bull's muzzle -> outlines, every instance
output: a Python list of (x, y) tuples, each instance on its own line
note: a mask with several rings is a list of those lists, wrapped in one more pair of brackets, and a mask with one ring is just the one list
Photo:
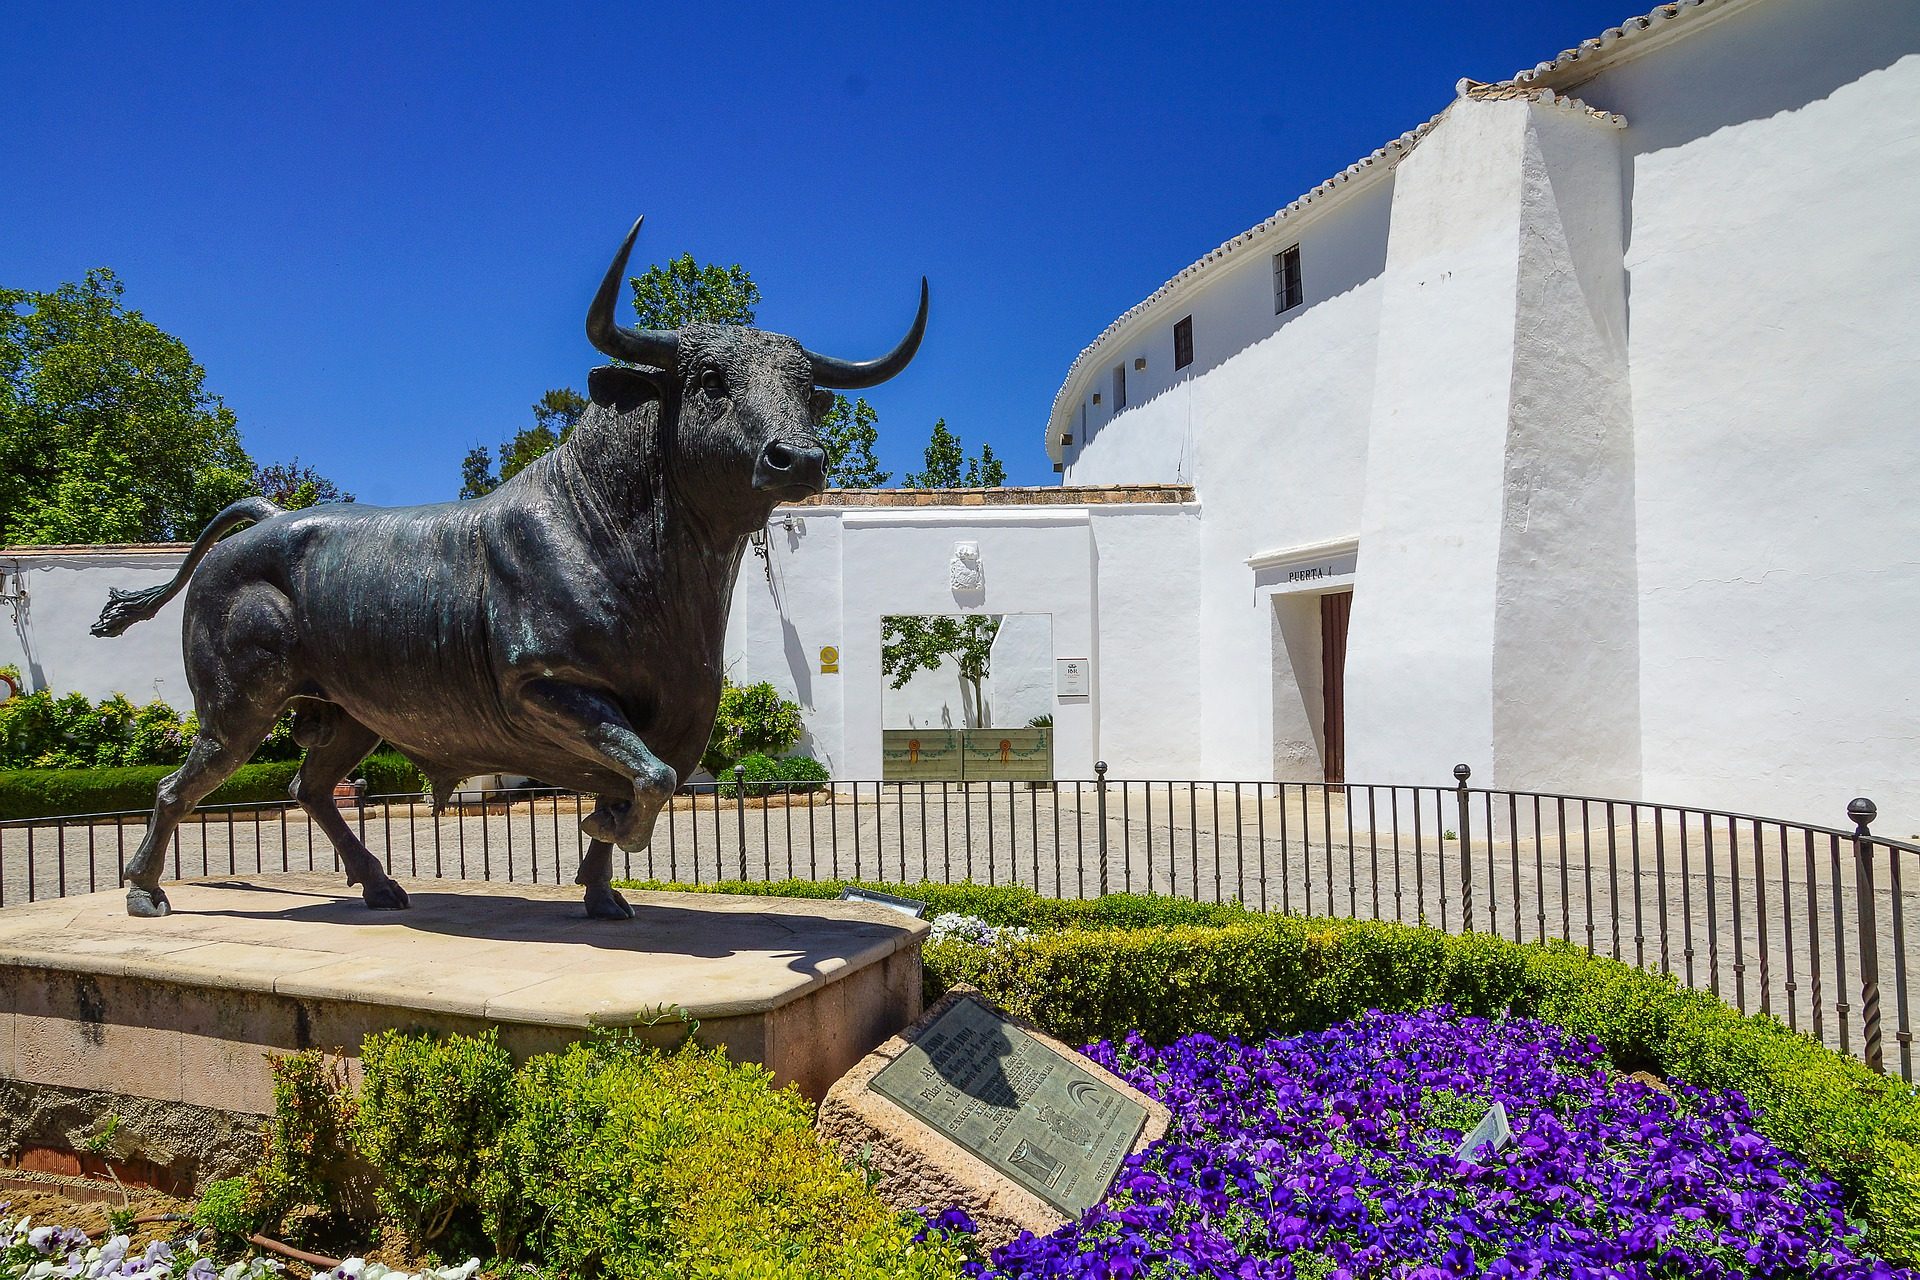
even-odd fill
[(817, 494), (826, 488), (826, 454), (824, 448), (775, 440), (766, 445), (756, 461), (753, 480), (754, 488), (759, 491), (790, 491), (795, 494)]

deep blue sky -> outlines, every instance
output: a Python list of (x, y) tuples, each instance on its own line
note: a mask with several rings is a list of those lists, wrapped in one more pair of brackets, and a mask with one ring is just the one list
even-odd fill
[(1104, 325), (1202, 253), (1447, 104), (1459, 76), (1496, 80), (1624, 19), (1637, 0), (1395, 0), (1345, 6), (1168, 4), (985, 4), (871, 7), (610, 4), (9, 6), (0, 25), (6, 104), (0, 135), (0, 283), (44, 289), (106, 264), (125, 280), (128, 302), (189, 344), (261, 461), (299, 455), (373, 503), (451, 498), (462, 452), (531, 422), (529, 405), (548, 386), (583, 384), (596, 357), (581, 334), (589, 294), (626, 225), (646, 213), (636, 264), (685, 252), (750, 268), (765, 297), (759, 323), (832, 353), (864, 359), (892, 345), (909, 318), (918, 275), (931, 277), (933, 318), (915, 367), (876, 392), (885, 465), (916, 466), (932, 420), (943, 415), (969, 445), (991, 440), (1017, 483), (1051, 483), (1039, 433), (1068, 362)]

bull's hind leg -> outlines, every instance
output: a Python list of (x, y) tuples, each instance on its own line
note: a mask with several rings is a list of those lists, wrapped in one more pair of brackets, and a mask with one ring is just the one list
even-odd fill
[(155, 807), (144, 839), (124, 870), (128, 914), (137, 917), (161, 917), (170, 913), (169, 899), (159, 885), (167, 848), (179, 824), (205, 796), (215, 789), (250, 757), (271, 730), (280, 704), (267, 707), (248, 703), (215, 710), (211, 716), (203, 716), (185, 762), (158, 785)]
[(308, 703), (302, 708), (296, 723), (296, 738), (308, 747), (290, 793), (326, 835), (343, 863), (349, 885), (361, 885), (364, 904), (373, 909), (405, 909), (410, 905), (403, 889), (391, 879), (380, 860), (365, 847), (341, 814), (333, 794), (334, 788), (379, 744), (379, 737), (332, 704)]
[(165, 916), (171, 908), (159, 882), (167, 848), (178, 825), (196, 805), (247, 760), (267, 736), (290, 695), (292, 683), (286, 658), (292, 646), (290, 610), (285, 597), (271, 585), (255, 581), (227, 595), (200, 600), (198, 587), (189, 595), (184, 632), (188, 680), (194, 691), (198, 729), (183, 765), (159, 783), (153, 815), (144, 839), (123, 873), (130, 916)]

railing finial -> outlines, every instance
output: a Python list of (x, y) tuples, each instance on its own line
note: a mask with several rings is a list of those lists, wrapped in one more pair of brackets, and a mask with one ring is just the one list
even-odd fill
[(1864, 797), (1859, 797), (1850, 801), (1847, 807), (1848, 816), (1852, 820), (1863, 835), (1867, 827), (1877, 818), (1877, 807), (1873, 801)]
[(1455, 765), (1452, 772), (1459, 785), (1464, 786), (1471, 775), (1470, 767), (1464, 763), (1460, 763)]

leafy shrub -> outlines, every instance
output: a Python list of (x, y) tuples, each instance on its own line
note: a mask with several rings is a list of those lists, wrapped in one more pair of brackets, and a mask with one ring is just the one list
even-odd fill
[(261, 1225), (261, 1202), (259, 1188), (253, 1179), (237, 1177), (213, 1181), (204, 1188), (192, 1214), (193, 1223), (212, 1230), (220, 1246), (229, 1252), (241, 1249)]
[[(0, 704), (0, 769), (98, 769), (181, 764), (198, 727), (193, 714), (182, 715), (162, 699), (136, 706), (121, 692), (95, 703), (79, 692), (57, 696), (44, 690), (20, 695)], [(303, 750), (292, 738), (292, 714), (283, 714), (250, 759), (255, 763), (297, 760)], [(0, 670), (19, 679), (18, 667), (9, 664)]]
[(367, 784), (367, 795), (412, 795), (424, 793), (429, 785), (424, 774), (412, 760), (398, 752), (384, 750), (373, 753), (354, 771), (354, 775), (363, 778)]
[[(159, 781), (173, 771), (174, 766), (156, 765), (103, 769), (24, 769), (0, 771), (0, 819), (29, 818), (148, 810), (153, 805)], [(204, 800), (205, 805), (285, 802), (298, 764), (288, 761), (244, 765)]]
[(735, 763), (750, 755), (779, 756), (791, 749), (800, 737), (803, 728), (798, 704), (782, 698), (772, 684), (765, 681), (750, 685), (736, 685), (729, 679), (724, 682), (710, 741), (699, 763), (717, 779), (729, 774)]
[(958, 1257), (941, 1241), (915, 1243), (913, 1228), (878, 1201), (861, 1177), (843, 1166), (813, 1135), (811, 1106), (792, 1090), (775, 1090), (764, 1067), (729, 1063), (722, 1052), (688, 1045), (666, 1054), (603, 1040), (530, 1060), (516, 1082), (516, 1108), (488, 1177), (495, 1181), (493, 1235), (503, 1246), (521, 1242), (548, 1267), (575, 1276), (944, 1277), (958, 1274)]
[[(78, 692), (56, 697), (49, 690), (22, 694), (0, 705), (0, 766), (7, 768), (108, 768), (147, 764), (177, 764), (184, 759), (191, 731), (184, 731), (179, 715), (162, 700), (137, 707), (120, 693), (95, 704)], [(17, 677), (17, 670), (9, 667), (4, 669)]]
[(947, 1280), (959, 1276), (961, 1253), (943, 1237), (919, 1240), (915, 1221), (895, 1214), (812, 1133), (812, 1107), (792, 1089), (776, 1090), (763, 1066), (730, 1064), (723, 1053), (690, 1045), (661, 1053), (636, 1036), (606, 1035), (531, 1059), (516, 1072), (492, 1031), (478, 1037), (378, 1033), (363, 1043), (364, 1088), (355, 1096), (341, 1081), (337, 1061), (309, 1052), (276, 1063), (276, 1108), (257, 1185), (277, 1217), (297, 1203), (352, 1210), (363, 1198), (340, 1193), (341, 1171), (363, 1156), (374, 1179), (373, 1200), (422, 1244), (453, 1224), (483, 1224), (501, 1257), (526, 1260), (543, 1275), (788, 1278), (891, 1276)]
[(742, 789), (735, 782), (744, 783), (745, 794), (750, 797), (790, 793), (806, 793), (820, 790), (830, 778), (828, 770), (817, 761), (805, 756), (773, 758), (756, 752), (743, 758), (723, 775), (718, 790), (719, 794), (731, 798)]
[(775, 760), (775, 766), (779, 781), (787, 784), (783, 789), (791, 793), (802, 793), (815, 792), (823, 789), (830, 779), (830, 771), (818, 760), (806, 755), (788, 755)]
[(340, 1175), (340, 1163), (347, 1152), (353, 1105), (340, 1061), (314, 1049), (270, 1059), (275, 1109), (265, 1128), (262, 1161), (255, 1175), (258, 1222), (276, 1225), (289, 1210), (306, 1204), (337, 1212), (348, 1208), (347, 1179)]
[(430, 1241), (441, 1237), (459, 1208), (480, 1205), (481, 1175), (508, 1117), (514, 1077), (513, 1061), (491, 1028), (482, 1035), (437, 1038), (385, 1031), (366, 1037), (362, 1050), (364, 1081), (351, 1126), (353, 1143), (378, 1176), (376, 1195), (382, 1209), (405, 1226), (414, 1240)]

